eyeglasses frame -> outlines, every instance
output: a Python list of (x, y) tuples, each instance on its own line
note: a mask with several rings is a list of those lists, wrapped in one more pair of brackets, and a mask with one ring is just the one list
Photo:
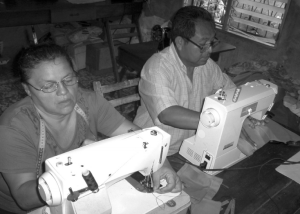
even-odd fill
[(72, 77), (76, 77), (77, 79), (74, 84), (70, 85), (66, 85), (64, 81), (66, 77), (60, 81), (54, 83), (56, 83), (56, 89), (52, 91), (48, 92), (44, 91), (43, 88), (45, 85), (41, 88), (39, 88), (41, 89), (37, 88), (28, 82), (26, 82), (26, 84), (31, 86), (32, 87), (36, 90), (38, 91), (42, 91), (44, 93), (50, 93), (55, 92), (58, 88), (58, 84), (61, 83), (65, 86), (70, 86), (74, 85), (79, 82), (78, 77), (77, 75), (73, 75)]
[(181, 37), (183, 38), (190, 42), (200, 49), (201, 54), (202, 53), (206, 51), (210, 48), (212, 47), (212, 48), (219, 44), (221, 41), (215, 36), (213, 41), (211, 41), (208, 47), (206, 49), (205, 45), (206, 46), (209, 44), (206, 44), (202, 46), (199, 45), (190, 39), (186, 37)]

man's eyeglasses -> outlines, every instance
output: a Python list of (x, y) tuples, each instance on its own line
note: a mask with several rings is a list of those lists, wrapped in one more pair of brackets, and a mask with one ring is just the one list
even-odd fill
[(208, 49), (212, 47), (213, 48), (219, 44), (220, 42), (215, 36), (213, 41), (209, 41), (211, 42), (208, 44), (206, 44), (202, 46), (199, 45), (190, 39), (186, 37), (182, 37), (187, 40), (193, 44), (200, 49), (200, 52), (203, 53), (207, 51)]
[(35, 89), (39, 91), (41, 91), (45, 93), (50, 93), (56, 91), (58, 89), (58, 85), (60, 82), (66, 86), (71, 86), (77, 83), (78, 83), (78, 77), (76, 76), (70, 76), (66, 77), (58, 82), (50, 82), (46, 83), (43, 87), (39, 89), (27, 82), (27, 84), (34, 88)]

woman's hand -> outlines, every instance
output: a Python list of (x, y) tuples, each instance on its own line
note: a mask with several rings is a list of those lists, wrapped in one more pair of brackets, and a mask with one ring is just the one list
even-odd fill
[[(182, 190), (182, 184), (177, 174), (173, 169), (169, 163), (167, 159), (166, 158), (164, 165), (157, 171), (153, 174), (153, 185), (154, 191), (160, 194), (171, 192), (174, 193), (181, 192)], [(162, 180), (165, 179), (167, 183), (166, 187), (160, 188), (160, 181)]]
[(88, 139), (84, 140), (81, 144), (80, 147), (88, 145), (95, 143), (95, 141), (93, 140)]

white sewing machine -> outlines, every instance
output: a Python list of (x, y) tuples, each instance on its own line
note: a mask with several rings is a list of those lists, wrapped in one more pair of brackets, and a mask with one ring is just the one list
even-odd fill
[[(250, 82), (236, 88), (226, 90), (222, 90), (213, 95), (206, 97), (201, 114), (199, 123), (196, 135), (184, 140), (179, 153), (185, 158), (192, 163), (199, 166), (204, 169), (217, 169), (226, 168), (240, 161), (246, 157), (237, 147), (237, 145), (244, 120), (250, 115), (259, 120), (263, 120), (267, 116), (264, 114), (272, 108), (274, 99), (277, 93), (278, 89), (276, 85), (266, 80), (260, 80), (256, 81)], [(221, 171), (205, 171), (209, 174), (214, 175)]]
[[(164, 162), (169, 149), (170, 135), (157, 127), (153, 127), (148, 129), (132, 132), (97, 142), (93, 144), (70, 151), (46, 160), (46, 171), (39, 179), (39, 191), (41, 196), (47, 203), (50, 206), (51, 214), (96, 213), (95, 211), (91, 211), (88, 204), (84, 204), (84, 211), (82, 212), (78, 209), (80, 203), (85, 200), (97, 208), (97, 213), (111, 213), (112, 208), (107, 190), (107, 188), (121, 180), (138, 171), (145, 176), (149, 175), (158, 170)], [(117, 192), (119, 196), (122, 193)]]

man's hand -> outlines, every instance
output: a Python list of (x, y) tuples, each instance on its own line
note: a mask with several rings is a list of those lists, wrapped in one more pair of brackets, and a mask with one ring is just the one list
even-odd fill
[[(178, 176), (169, 163), (168, 160), (166, 160), (163, 166), (157, 171), (153, 174), (154, 191), (160, 194), (171, 192), (174, 193), (183, 191), (182, 190), (182, 184)], [(164, 187), (160, 189), (159, 190), (160, 185), (160, 181), (162, 180), (165, 179), (167, 183), (168, 184)]]
[(244, 123), (245, 123), (250, 127), (254, 129), (257, 126), (264, 126), (269, 122), (267, 118), (264, 120), (258, 120), (250, 116), (249, 116), (245, 119)]

